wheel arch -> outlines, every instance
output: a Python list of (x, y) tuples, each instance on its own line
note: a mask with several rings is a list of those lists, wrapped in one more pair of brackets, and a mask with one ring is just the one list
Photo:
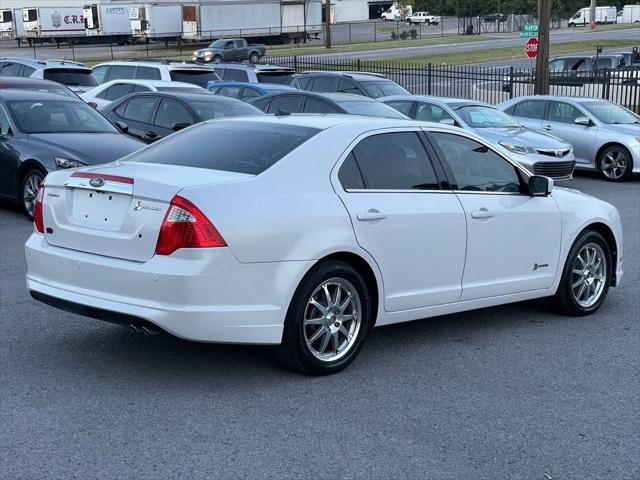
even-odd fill
[(46, 168), (37, 160), (33, 159), (29, 159), (22, 162), (19, 166), (16, 175), (16, 192), (18, 199), (21, 193), (22, 183), (26, 174), (31, 170), (36, 169), (42, 172), (46, 176), (48, 172)]
[(614, 141), (608, 141), (599, 147), (596, 153), (595, 159), (596, 167), (599, 171), (601, 168), (601, 156), (604, 151), (605, 150), (610, 147), (622, 147), (626, 151), (630, 158), (632, 162), (633, 160), (631, 153), (628, 147), (622, 143)]
[(576, 237), (576, 239), (588, 231), (594, 231), (598, 233), (606, 240), (610, 247), (612, 258), (612, 267), (611, 286), (616, 286), (617, 282), (616, 273), (616, 269), (618, 257), (618, 245), (612, 229), (604, 223), (600, 222), (595, 222), (586, 226), (580, 231)]

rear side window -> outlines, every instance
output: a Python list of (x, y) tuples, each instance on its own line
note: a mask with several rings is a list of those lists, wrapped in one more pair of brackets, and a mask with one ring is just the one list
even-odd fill
[[(151, 91), (150, 89), (144, 86), (140, 85), (134, 85), (134, 87), (132, 91), (133, 93), (142, 92), (147, 92)], [(162, 87), (157, 90), (162, 91), (163, 91)]]
[(238, 69), (232, 68), (226, 68), (225, 70), (223, 79), (226, 80), (245, 82), (249, 81), (248, 80), (248, 75), (246, 71)]
[(99, 83), (104, 83), (106, 75), (110, 67), (108, 65), (104, 65), (102, 66), (98, 66), (93, 68), (93, 72), (94, 76)]
[(206, 88), (209, 81), (216, 81), (220, 79), (214, 71), (204, 70), (172, 70), (170, 73), (171, 80), (189, 83), (197, 85)]
[(341, 112), (336, 108), (327, 102), (316, 99), (315, 98), (307, 97), (304, 108), (304, 113), (326, 114), (337, 113)]
[(224, 87), (220, 88), (217, 92), (218, 95), (236, 98), (238, 97), (242, 88), (240, 87), (234, 87), (228, 86), (230, 87)]
[(409, 116), (411, 109), (412, 105), (412, 101), (390, 101), (385, 103), (390, 106), (404, 114), (404, 115)]
[(308, 90), (313, 79), (313, 78), (308, 76), (304, 76), (302, 77), (298, 77), (296, 81), (299, 89), (304, 90)]
[(546, 102), (542, 101), (530, 100), (525, 100), (513, 106), (511, 113), (507, 112), (511, 115), (518, 117), (542, 120), (544, 118)]
[(361, 85), (370, 97), (374, 98), (378, 98), (386, 96), (401, 95), (406, 95), (411, 93), (399, 85), (392, 81), (380, 80), (382, 81), (371, 81), (361, 82)]
[(23, 77), (30, 77), (31, 75), (35, 70), (36, 69), (26, 65), (23, 65), (23, 68), (21, 73), (19, 74)]
[(336, 82), (334, 77), (320, 77), (315, 77), (311, 90), (315, 92), (333, 92), (333, 89)]
[(283, 95), (272, 100), (268, 108), (267, 113), (276, 113), (280, 112), (291, 113), (300, 113), (300, 101), (301, 99), (299, 95)]
[(22, 68), (22, 64), (12, 63), (5, 63), (0, 72), (1, 77), (2, 76), (20, 76), (20, 72)]
[(91, 87), (99, 85), (91, 70), (58, 68), (50, 68), (45, 70), (43, 75), (44, 79), (71, 86), (87, 86)]
[(364, 189), (364, 181), (352, 151), (345, 160), (338, 173), (338, 178), (342, 186), (345, 190), (356, 189)]
[(137, 98), (131, 99), (126, 105), (123, 116), (126, 119), (151, 124), (152, 122), (152, 116), (155, 108), (156, 98), (149, 96), (144, 96)]
[(415, 120), (425, 121), (438, 123), (444, 120), (453, 120), (453, 117), (449, 113), (439, 106), (434, 104), (422, 102), (417, 104), (415, 116)]
[(240, 98), (243, 100), (254, 98), (261, 96), (259, 92), (252, 88), (244, 88)]
[(135, 75), (137, 79), (160, 80), (161, 78), (160, 70), (158, 68), (142, 66), (139, 66), (137, 70)]
[(337, 88), (337, 91), (341, 93), (347, 93), (363, 95), (361, 91), (355, 82), (349, 79), (341, 78), (340, 77)]
[(398, 190), (421, 190), (438, 189), (438, 181), (427, 153), (416, 132), (400, 132), (375, 135), (366, 138), (357, 145), (353, 152), (358, 166), (363, 178), (366, 189)]
[[(199, 124), (176, 135), (170, 135), (161, 141), (130, 156), (127, 160), (137, 162), (176, 165), (258, 175), (318, 133), (318, 129), (293, 125), (285, 125), (256, 122), (215, 122), (207, 124)], [(215, 148), (211, 147), (211, 138), (216, 138)]]
[(251, 102), (252, 105), (259, 109), (265, 112), (268, 105), (271, 100), (270, 98), (262, 98), (255, 101)]
[(130, 84), (115, 84), (108, 88), (105, 93), (104, 97), (100, 97), (106, 100), (110, 100), (112, 101), (127, 95), (132, 92), (134, 85)]
[(105, 81), (115, 80), (122, 79), (133, 79), (135, 75), (136, 66), (118, 65), (111, 66), (105, 79)]
[(155, 124), (161, 127), (169, 129), (173, 128), (174, 125), (179, 123), (186, 124), (192, 124), (194, 120), (192, 116), (184, 106), (178, 102), (168, 99), (163, 99), (160, 104), (156, 114)]

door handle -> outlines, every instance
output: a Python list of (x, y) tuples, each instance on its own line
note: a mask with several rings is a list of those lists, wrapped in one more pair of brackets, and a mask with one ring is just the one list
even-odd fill
[(378, 211), (379, 210), (371, 209), (369, 211), (360, 213), (356, 215), (357, 220), (362, 221), (375, 221), (385, 219), (387, 215)]
[(145, 136), (148, 138), (153, 139), (157, 137), (157, 133), (153, 131), (149, 130), (150, 131), (145, 132)]
[(495, 214), (485, 208), (481, 208), (480, 210), (472, 211), (471, 216), (475, 219), (479, 219), (490, 218), (494, 216)]
[(553, 129), (553, 127), (549, 125), (545, 125), (544, 127), (543, 125), (543, 129), (548, 131)]

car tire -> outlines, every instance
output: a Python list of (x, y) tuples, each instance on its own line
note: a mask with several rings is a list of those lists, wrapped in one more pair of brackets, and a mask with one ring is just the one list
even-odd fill
[(614, 268), (610, 246), (601, 234), (591, 230), (587, 230), (576, 239), (568, 255), (563, 269), (560, 283), (557, 292), (552, 298), (552, 307), (559, 313), (571, 316), (581, 316), (590, 314), (598, 310), (606, 298), (611, 283), (612, 273)]
[(250, 63), (255, 64), (258, 62), (260, 57), (259, 56), (257, 53), (253, 52), (250, 56), (249, 59)]
[(364, 342), (372, 321), (371, 297), (366, 284), (361, 275), (349, 264), (339, 261), (326, 261), (315, 266), (304, 278), (296, 290), (288, 310), (285, 320), (282, 343), (279, 348), (279, 357), (287, 368), (312, 375), (324, 375), (336, 373), (347, 367), (357, 356)]
[(22, 177), (20, 185), (19, 198), (20, 204), (23, 211), (29, 220), (33, 220), (33, 208), (38, 191), (38, 187), (40, 183), (45, 177), (46, 173), (39, 169), (34, 168), (27, 171)]
[(601, 151), (598, 157), (598, 169), (605, 180), (614, 182), (621, 181), (626, 181), (630, 179), (632, 175), (633, 165), (633, 160), (629, 151), (621, 145), (612, 145)]

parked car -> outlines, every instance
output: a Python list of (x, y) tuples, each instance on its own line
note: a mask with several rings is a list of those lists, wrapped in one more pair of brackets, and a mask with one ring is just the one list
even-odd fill
[(147, 143), (152, 143), (186, 127), (206, 120), (240, 116), (263, 115), (260, 110), (246, 103), (236, 99), (212, 95), (208, 93), (152, 92), (148, 93), (133, 93), (111, 103), (101, 111), (124, 133)]
[(150, 331), (161, 329), (185, 339), (210, 342), (276, 344), (286, 365), (311, 374), (330, 374), (345, 368), (356, 357), (372, 327), (547, 296), (560, 313), (576, 316), (594, 313), (603, 303), (610, 287), (618, 285), (622, 276), (622, 226), (619, 212), (608, 203), (571, 189), (553, 188), (553, 180), (531, 174), (490, 143), (461, 128), (396, 119), (311, 115), (241, 118), (201, 123), (133, 154), (108, 168), (93, 167), (74, 172), (54, 172), (47, 177), (36, 208), (35, 231), (26, 243), (27, 288), (33, 298), (57, 308)]
[(216, 81), (214, 82), (209, 82), (208, 89), (212, 94), (236, 98), (245, 101), (249, 101), (255, 98), (274, 93), (295, 92), (299, 91), (291, 86), (273, 83), (255, 83), (228, 81)]
[(458, 126), (475, 133), (499, 148), (507, 149), (513, 158), (530, 171), (538, 175), (544, 175), (557, 180), (568, 180), (572, 178), (575, 161), (571, 145), (550, 135), (540, 133), (524, 127), (503, 112), (483, 102), (452, 98), (425, 96), (396, 96), (380, 99), (385, 103), (413, 119)]
[(78, 95), (65, 86), (53, 81), (44, 80), (20, 77), (0, 77), (0, 90), (7, 89), (13, 89), (30, 90), (44, 92), (54, 93), (74, 98), (78, 98)]
[(630, 180), (632, 173), (640, 173), (640, 116), (612, 102), (598, 99), (557, 96), (525, 96), (501, 103), (496, 107), (516, 118), (524, 125), (536, 131), (549, 133), (573, 145), (576, 161), (576, 168), (600, 171), (605, 179), (612, 181)]
[(171, 92), (198, 93), (207, 93), (206, 89), (190, 83), (173, 81), (151, 80), (113, 80), (104, 83), (80, 95), (84, 101), (97, 108), (104, 108), (112, 102), (131, 93), (146, 92), (162, 92), (167, 91)]
[(222, 64), (215, 64), (214, 68), (221, 80), (254, 83), (267, 83), (290, 84), (292, 77), (295, 73), (295, 69), (276, 65), (257, 65), (237, 63), (226, 63)]
[(440, 17), (429, 14), (429, 12), (419, 11), (420, 12), (415, 12), (407, 17), (406, 22), (410, 25), (415, 24), (438, 25), (440, 22)]
[(622, 51), (620, 52), (615, 52), (615, 55), (621, 55), (623, 58), (623, 62), (625, 67), (640, 67), (640, 55), (638, 52), (630, 51)]
[(329, 93), (321, 94), (309, 92), (283, 92), (269, 95), (252, 100), (250, 103), (266, 113), (280, 114), (285, 113), (336, 114), (347, 114), (394, 118), (407, 118), (405, 115), (377, 100), (359, 95), (340, 93)]
[(411, 94), (406, 89), (382, 75), (369, 73), (347, 72), (316, 71), (314, 72), (305, 72), (294, 77), (290, 85), (300, 90), (322, 93), (348, 93), (377, 98), (393, 95), (400, 95)]
[(240, 62), (248, 60), (252, 63), (257, 63), (266, 53), (266, 46), (262, 44), (249, 44), (244, 38), (226, 38), (216, 40), (210, 43), (208, 47), (194, 51), (191, 59), (195, 61), (207, 63), (211, 62), (215, 63), (239, 61)]
[(97, 85), (97, 80), (93, 75), (91, 69), (86, 67), (80, 63), (63, 60), (46, 60), (46, 61), (20, 57), (2, 57), (0, 60), (0, 77), (28, 77), (28, 78), (49, 80), (64, 85), (75, 92), (83, 92)]
[(606, 69), (611, 70), (621, 68), (625, 66), (623, 55), (615, 54), (602, 54), (598, 55), (579, 55), (555, 57), (549, 61), (549, 72), (573, 72), (578, 73), (582, 72), (590, 75), (598, 71)]
[(492, 14), (488, 14), (481, 17), (481, 20), (486, 23), (493, 23), (504, 22), (507, 20), (507, 16), (501, 13), (490, 13)]
[(185, 82), (206, 88), (208, 81), (220, 79), (211, 66), (170, 60), (166, 60), (148, 59), (150, 60), (113, 61), (99, 64), (93, 67), (94, 75), (100, 84), (111, 80), (132, 79), (175, 81)]
[(0, 94), (0, 197), (19, 203), (27, 216), (31, 217), (39, 185), (48, 173), (55, 170), (110, 162), (141, 148), (144, 144), (122, 135), (106, 118), (78, 98), (57, 93), (12, 89), (1, 89)]

